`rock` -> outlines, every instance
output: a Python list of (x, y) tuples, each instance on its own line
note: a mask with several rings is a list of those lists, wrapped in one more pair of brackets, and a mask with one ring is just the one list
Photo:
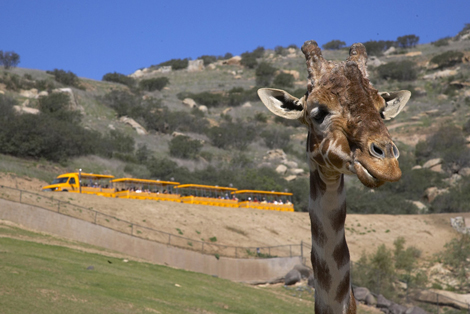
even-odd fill
[(161, 66), (157, 71), (161, 73), (170, 73), (172, 70), (172, 66)]
[(454, 218), (450, 218), (451, 225), (454, 229), (460, 233), (466, 234), (470, 234), (470, 226), (469, 226), (467, 226), (467, 221), (469, 225), (470, 225), (470, 221), (467, 220), (460, 216)]
[(282, 175), (286, 173), (287, 169), (287, 167), (286, 166), (281, 164), (282, 165), (276, 166), (278, 167), (274, 170), (278, 173)]
[(384, 297), (381, 293), (377, 298), (377, 308), (384, 308), (388, 309), (392, 304), (392, 302)]
[(308, 278), (307, 285), (310, 287), (314, 288), (314, 284), (315, 280), (313, 272), (312, 272)]
[(355, 297), (358, 301), (363, 302), (366, 300), (367, 295), (371, 294), (370, 293), (369, 289), (368, 289), (365, 287), (355, 287), (357, 288), (353, 288), (353, 292)]
[(470, 303), (470, 294), (459, 294), (448, 291), (438, 290), (430, 289), (432, 290), (413, 290), (410, 295), (412, 299), (417, 301), (429, 303), (434, 304), (438, 304), (442, 306), (450, 306), (459, 309), (468, 309), (468, 303)]
[(267, 151), (267, 156), (266, 156), (262, 159), (266, 159), (269, 161), (275, 161), (273, 160), (279, 161), (284, 164), (287, 159), (287, 156), (285, 152), (281, 149), (274, 149), (272, 150)]
[(298, 71), (294, 70), (282, 70), (283, 73), (289, 74), (293, 76), (295, 80), (299, 80), (300, 76), (300, 73)]
[(287, 273), (284, 280), (285, 285), (292, 285), (300, 281), (301, 279), (301, 274), (298, 270), (294, 269), (293, 269)]
[(144, 75), (143, 71), (139, 69), (140, 70), (138, 70), (131, 74), (129, 76), (133, 78), (140, 78), (144, 76)]
[(372, 294), (368, 294), (366, 297), (365, 301), (363, 302), (367, 305), (372, 306), (376, 306), (377, 302), (377, 301), (373, 295)]
[(304, 173), (304, 170), (300, 168), (295, 168), (297, 169), (290, 169), (289, 172), (294, 175), (300, 175)]
[(461, 168), (458, 173), (459, 175), (464, 176), (470, 176), (470, 167), (463, 167), (465, 168)]
[(290, 175), (284, 178), (284, 179), (289, 182), (294, 180), (298, 177), (295, 175)]
[(396, 303), (392, 303), (391, 306), (388, 307), (389, 313), (394, 314), (405, 314), (408, 308), (407, 307)]
[(195, 101), (193, 99), (189, 98), (185, 98), (183, 101), (183, 104), (188, 107), (190, 108), (194, 108), (198, 106), (197, 105)]
[(223, 116), (224, 115), (228, 114), (228, 111), (229, 113), (232, 109), (232, 107), (229, 107), (225, 109), (222, 111)]
[(231, 65), (240, 65), (241, 63), (240, 64), (241, 60), (241, 57), (239, 56), (235, 56), (231, 58), (225, 61), (224, 60), (224, 64)]
[(448, 95), (442, 94), (441, 94), (437, 96), (437, 99), (440, 100), (447, 100), (448, 99)]
[(297, 168), (298, 166), (298, 164), (296, 162), (292, 161), (287, 161), (287, 160), (283, 163), (289, 168)]
[(421, 308), (416, 306), (414, 307), (409, 308), (406, 312), (406, 314), (428, 314), (428, 312), (427, 312)]
[(422, 167), (426, 169), (429, 169), (438, 165), (442, 164), (443, 162), (442, 158), (435, 158), (430, 160), (429, 160), (425, 163), (424, 163)]
[(188, 66), (187, 71), (190, 72), (194, 72), (203, 71), (204, 69), (204, 63), (202, 59), (198, 59), (196, 60), (189, 60), (188, 62)]
[(378, 67), (379, 66), (383, 64), (385, 63), (381, 61), (380, 62), (379, 58), (378, 58), (374, 56), (369, 56), (367, 63), (368, 66)]
[(215, 70), (216, 69), (216, 65), (213, 63), (212, 63), (206, 66), (208, 67), (205, 67), (211, 70)]
[(418, 208), (419, 212), (419, 214), (424, 214), (428, 212), (428, 209), (426, 205), (419, 201), (412, 201), (412, 204), (416, 206)]
[(456, 173), (455, 173), (449, 178), (441, 180), (447, 183), (451, 186), (455, 186), (462, 178), (462, 176)]
[(442, 78), (446, 77), (453, 76), (457, 75), (458, 72), (456, 68), (456, 70), (447, 69), (445, 70), (439, 71), (432, 74), (426, 75), (422, 78), (426, 79), (430, 79), (433, 80), (438, 78)]
[(40, 93), (39, 91), (38, 97), (46, 97), (50, 94), (46, 91), (41, 91)]
[(15, 105), (13, 107), (16, 112), (20, 114), (32, 114), (36, 115), (40, 113), (40, 110), (33, 108), (26, 107)]
[(410, 170), (416, 170), (424, 168), (420, 165), (417, 165), (411, 168), (413, 169)]
[(434, 109), (426, 111), (424, 113), (429, 116), (435, 116), (439, 115), (439, 110), (437, 109)]
[(301, 264), (296, 264), (293, 269), (295, 269), (300, 272), (302, 278), (309, 278), (310, 274), (313, 273), (313, 270), (310, 268), (306, 266)]
[(114, 130), (115, 130), (115, 129), (114, 125), (110, 124), (108, 126), (109, 129)]
[(413, 52), (409, 52), (404, 55), (406, 57), (411, 57), (418, 56), (422, 55), (422, 52), (420, 51), (415, 51)]
[(120, 123), (121, 122), (129, 125), (136, 130), (137, 133), (141, 135), (146, 135), (147, 133), (147, 131), (138, 123), (133, 119), (126, 116), (124, 116), (119, 119)]
[(240, 107), (245, 108), (251, 108), (252, 106), (250, 102), (246, 102)]
[(82, 114), (85, 114), (85, 111), (83, 107), (78, 105), (78, 103), (77, 103), (73, 92), (71, 88), (58, 88), (60, 89), (56, 89), (52, 90), (52, 93), (65, 93), (69, 95), (70, 102), (69, 103), (70, 109), (75, 110), (81, 111)]
[(172, 137), (183, 136), (187, 136), (185, 134), (180, 132), (175, 131), (172, 133)]
[(20, 90), (20, 95), (27, 98), (37, 98), (38, 96), (38, 90), (34, 88), (30, 90)]
[(392, 46), (393, 47), (391, 47), (384, 52), (384, 55), (387, 56), (393, 54), (396, 50), (396, 48)]
[(424, 192), (423, 199), (429, 203), (431, 203), (438, 195), (449, 192), (445, 189), (439, 189), (436, 187), (428, 187)]
[(208, 109), (207, 106), (203, 105), (202, 105), (198, 107), (198, 110), (204, 113), (208, 113)]

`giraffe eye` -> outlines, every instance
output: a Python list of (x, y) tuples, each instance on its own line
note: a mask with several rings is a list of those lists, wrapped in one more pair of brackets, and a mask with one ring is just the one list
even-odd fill
[(321, 106), (313, 109), (311, 113), (311, 117), (315, 122), (319, 124), (323, 123), (323, 122), (325, 118), (329, 113), (327, 109)]

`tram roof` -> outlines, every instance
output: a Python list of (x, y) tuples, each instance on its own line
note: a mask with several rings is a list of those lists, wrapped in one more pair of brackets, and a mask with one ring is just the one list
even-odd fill
[(238, 189), (234, 188), (226, 187), (212, 186), (208, 185), (190, 184), (185, 184), (177, 186), (177, 188), (185, 188), (204, 189), (209, 190), (228, 191), (235, 191)]
[(231, 193), (234, 194), (257, 194), (270, 195), (289, 196), (293, 195), (293, 193), (285, 192), (266, 191), (252, 190), (239, 190)]
[[(89, 173), (81, 172), (80, 175), (82, 178), (86, 178), (103, 179), (111, 179), (115, 177), (112, 175), (106, 175)], [(65, 173), (58, 176), (59, 177), (64, 177), (74, 175), (79, 175), (79, 172), (74, 172), (70, 173)]]
[(110, 182), (117, 183), (142, 183), (160, 185), (178, 185), (181, 183), (177, 182), (170, 181), (152, 180), (145, 179), (131, 178), (119, 178), (114, 180), (113, 180)]

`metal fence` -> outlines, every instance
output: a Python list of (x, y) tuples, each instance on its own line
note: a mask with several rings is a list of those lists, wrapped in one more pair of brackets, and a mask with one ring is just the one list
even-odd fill
[(302, 244), (291, 244), (274, 246), (256, 247), (242, 247), (238, 246), (222, 245), (215, 243), (187, 238), (179, 235), (157, 230), (102, 213), (96, 210), (73, 204), (69, 202), (40, 194), (5, 186), (0, 186), (0, 198), (12, 201), (39, 207), (61, 214), (76, 218), (117, 231), (137, 237), (169, 245), (213, 255), (218, 256), (241, 258), (258, 258), (289, 257), (302, 256)]

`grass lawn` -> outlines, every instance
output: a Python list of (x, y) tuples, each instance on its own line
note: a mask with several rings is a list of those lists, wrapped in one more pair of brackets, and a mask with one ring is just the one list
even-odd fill
[[(69, 314), (76, 313), (313, 313), (313, 303), (311, 294), (281, 287), (273, 288), (258, 288), (206, 275), (147, 263), (132, 261), (125, 262), (122, 258), (111, 257), (82, 251), (77, 242), (72, 249), (63, 245), (71, 245), (65, 241), (60, 245), (47, 244), (51, 237), (0, 224), (0, 313), (65, 313)], [(90, 246), (83, 246), (84, 251)]]

